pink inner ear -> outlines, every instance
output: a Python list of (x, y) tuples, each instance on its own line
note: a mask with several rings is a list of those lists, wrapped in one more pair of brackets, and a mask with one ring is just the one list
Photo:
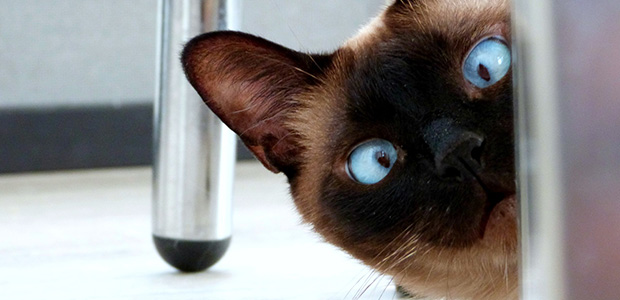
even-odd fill
[(231, 129), (237, 133), (248, 147), (267, 168), (275, 172), (284, 170), (297, 163), (298, 146), (297, 135), (284, 126), (293, 108), (297, 106), (293, 96), (303, 91), (308, 84), (310, 75), (304, 69), (307, 56), (285, 48), (260, 38), (245, 34), (230, 32), (216, 32), (200, 36), (189, 42), (184, 51), (182, 59), (187, 77), (206, 103)]

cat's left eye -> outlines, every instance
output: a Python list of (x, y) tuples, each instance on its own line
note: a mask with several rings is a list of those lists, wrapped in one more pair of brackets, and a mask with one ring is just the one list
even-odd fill
[(369, 185), (378, 183), (388, 175), (397, 159), (397, 151), (393, 145), (388, 141), (380, 139), (373, 139), (357, 146), (350, 155), (347, 162), (347, 172), (352, 179), (362, 184)]
[(490, 38), (482, 41), (474, 47), (467, 57), (463, 66), (463, 73), (465, 78), (474, 85), (479, 88), (486, 88), (500, 81), (509, 71), (511, 64), (511, 53), (509, 47), (501, 40), (497, 38)]

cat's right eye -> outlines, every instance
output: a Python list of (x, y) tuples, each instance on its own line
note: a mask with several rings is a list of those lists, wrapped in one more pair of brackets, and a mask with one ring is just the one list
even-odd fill
[(511, 64), (511, 53), (509, 47), (501, 40), (497, 38), (488, 38), (477, 44), (471, 51), (465, 61), (463, 68), (463, 73), (466, 79), (478, 88), (486, 88), (500, 81), (509, 71)]
[(359, 145), (353, 150), (348, 159), (346, 168), (349, 176), (354, 180), (362, 184), (369, 185), (376, 184), (385, 178), (391, 170), (398, 157), (397, 151), (393, 144), (388, 141), (380, 139), (373, 139)]

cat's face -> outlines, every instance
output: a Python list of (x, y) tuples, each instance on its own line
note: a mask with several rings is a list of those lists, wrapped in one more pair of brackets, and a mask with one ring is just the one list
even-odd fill
[(516, 232), (513, 113), (510, 61), (510, 29), (509, 2), (501, 0), (420, 0), (396, 2), (355, 37), (331, 55), (307, 55), (289, 50), (259, 38), (239, 33), (212, 33), (197, 37), (188, 44), (183, 54), (183, 62), (188, 78), (211, 109), (234, 130), (267, 168), (287, 174), (295, 203), (305, 220), (330, 242), (341, 247), (374, 268), (391, 275), (408, 290), (435, 297), (503, 298), (516, 295)]

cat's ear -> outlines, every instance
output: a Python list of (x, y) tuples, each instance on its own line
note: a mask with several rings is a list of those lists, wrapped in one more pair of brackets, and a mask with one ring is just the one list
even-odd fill
[(236, 133), (266, 168), (274, 172), (292, 172), (299, 163), (300, 146), (296, 132), (287, 126), (289, 117), (300, 104), (295, 96), (307, 90), (309, 86), (316, 84), (323, 67), (329, 63), (330, 57), (326, 55), (310, 55), (297, 52), (258, 37), (238, 32), (215, 32), (201, 35), (191, 40), (186, 46), (182, 54), (182, 62), (187, 78), (205, 102), (220, 119)]

